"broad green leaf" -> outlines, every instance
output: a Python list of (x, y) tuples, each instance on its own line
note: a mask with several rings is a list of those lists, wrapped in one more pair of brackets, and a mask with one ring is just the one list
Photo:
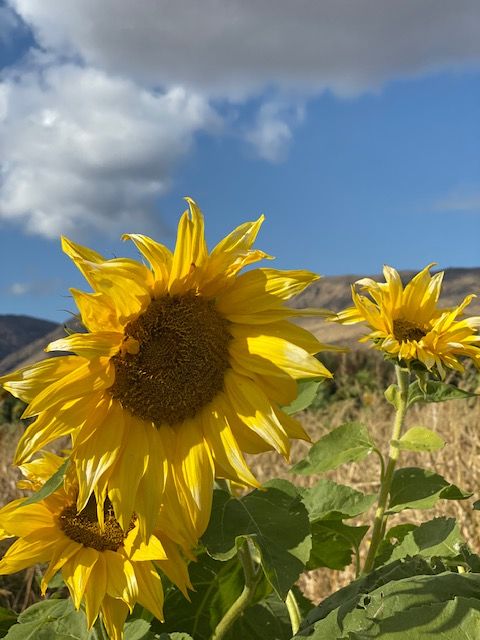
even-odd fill
[(418, 402), (434, 403), (457, 399), (462, 399), (472, 397), (476, 397), (477, 394), (469, 392), (443, 382), (437, 381), (428, 381), (425, 386), (425, 392), (421, 389), (418, 381), (414, 381), (409, 387), (408, 402), (408, 407)]
[(297, 396), (289, 405), (281, 407), (283, 411), (290, 415), (308, 408), (315, 399), (317, 395), (318, 389), (323, 380), (307, 379), (297, 381), (297, 390), (298, 388)]
[[(296, 638), (307, 637), (311, 640), (381, 637), (385, 637), (382, 632), (386, 627), (386, 632), (400, 631), (404, 633), (428, 629), (428, 631), (441, 630), (438, 626), (427, 627), (425, 623), (434, 622), (434, 617), (417, 618), (416, 613), (422, 608), (443, 603), (443, 608), (435, 610), (435, 614), (444, 609), (448, 609), (449, 603), (462, 599), (469, 600), (471, 606), (480, 611), (480, 574), (459, 574), (451, 572), (446, 572), (438, 575), (414, 575), (403, 579), (390, 581), (375, 589), (359, 593), (357, 597), (346, 600), (339, 607), (332, 610), (320, 620), (306, 627), (295, 636)], [(462, 624), (462, 616), (451, 618), (450, 632)], [(406, 637), (400, 634), (392, 637), (400, 639)], [(396, 617), (393, 629), (389, 626)]]
[(6, 608), (0, 607), (0, 637), (3, 637), (7, 632), (9, 628), (17, 622), (17, 613)]
[(141, 619), (134, 619), (136, 620), (131, 620), (126, 623), (124, 629), (124, 640), (154, 640), (155, 636), (151, 630), (151, 624), (145, 620)]
[(45, 483), (42, 487), (23, 502), (22, 505), (32, 504), (43, 500), (55, 492), (62, 484), (70, 462), (70, 458), (67, 458), (58, 469)]
[[(301, 627), (306, 628), (328, 617), (331, 612), (338, 612), (338, 623), (342, 623), (344, 617), (359, 604), (365, 595), (392, 582), (402, 580), (419, 575), (431, 575), (442, 572), (447, 567), (442, 567), (441, 563), (436, 562), (434, 566), (426, 559), (419, 557), (399, 560), (380, 567), (352, 582), (348, 585), (329, 596), (307, 614)], [(326, 635), (326, 638), (335, 637)]]
[[(386, 557), (386, 548), (384, 548), (382, 556), (383, 562), (404, 558), (408, 556), (412, 557), (418, 555), (425, 557), (433, 557), (452, 558), (458, 556), (465, 541), (462, 536), (454, 518), (450, 518), (440, 517), (423, 523), (417, 527), (410, 525), (410, 531), (406, 532), (401, 541), (397, 544), (390, 543), (390, 554)], [(391, 532), (389, 532), (390, 540), (392, 537)]]
[(347, 519), (361, 514), (368, 510), (376, 500), (377, 496), (373, 494), (364, 494), (345, 485), (338, 484), (330, 480), (322, 479), (313, 487), (299, 490), (309, 515), (310, 521), (315, 522), (322, 519), (337, 520)]
[(210, 555), (216, 559), (225, 560), (234, 556), (238, 547), (246, 537), (250, 538), (259, 552), (262, 567), (269, 582), (280, 597), (284, 598), (292, 585), (304, 569), (309, 557), (311, 548), (311, 539), (308, 513), (298, 495), (267, 485), (264, 490), (257, 490), (239, 499), (234, 497), (223, 491), (215, 491), (214, 496), (210, 524), (202, 539)]
[[(205, 553), (194, 562), (190, 564), (189, 571), (190, 577), (194, 590), (190, 592), (190, 603), (175, 587), (167, 591), (164, 606), (165, 623), (161, 623), (156, 620), (152, 621), (152, 630), (157, 633), (171, 634), (173, 639), (176, 633), (188, 633), (196, 640), (210, 640), (218, 623), (242, 592), (244, 585), (244, 574), (237, 557), (225, 562), (215, 560)], [(251, 604), (255, 604), (272, 590), (264, 577), (257, 588), (255, 599)]]
[(403, 450), (416, 451), (436, 451), (442, 449), (445, 445), (445, 441), (435, 432), (427, 428), (419, 426), (415, 426), (407, 430), (402, 436), (398, 442), (398, 447)]
[(97, 637), (94, 631), (88, 632), (85, 615), (81, 610), (76, 612), (70, 599), (51, 599), (34, 604), (19, 615), (17, 624), (11, 626), (4, 640), (93, 640)]
[(375, 446), (365, 425), (357, 422), (350, 422), (342, 425), (324, 436), (312, 446), (305, 458), (292, 467), (291, 472), (297, 474), (307, 475), (319, 473), (335, 469), (344, 463), (362, 460), (372, 452)]
[(353, 554), (357, 552), (360, 543), (369, 528), (368, 526), (361, 526), (355, 527), (344, 524), (341, 520), (321, 520), (312, 524), (312, 549), (309, 561), (306, 568), (310, 570), (322, 567), (326, 567), (336, 570), (342, 570), (347, 566), (351, 564)]
[(441, 476), (433, 472), (414, 467), (397, 469), (394, 474), (390, 494), (390, 502), (388, 508), (388, 513), (395, 513), (407, 509), (425, 509), (432, 508), (440, 499), (461, 500), (471, 497), (472, 493), (466, 492), (449, 483)]
[(160, 634), (160, 636), (156, 635), (152, 636), (152, 640), (158, 638), (158, 640), (193, 640), (192, 636), (186, 633), (181, 632), (179, 633), (175, 632), (170, 634), (164, 633)]
[(266, 598), (266, 599), (247, 609), (235, 623), (233, 627), (226, 635), (225, 640), (290, 640), (292, 636), (292, 632), (291, 625), (287, 609), (283, 601), (279, 599), (276, 595), (272, 594)]
[(384, 640), (434, 640), (477, 640), (480, 626), (480, 603), (478, 599), (470, 598), (456, 597), (446, 603), (433, 603), (409, 609), (407, 614), (402, 611), (374, 625), (371, 631), (357, 633), (353, 632), (349, 633), (348, 640), (366, 640), (372, 638), (380, 638)]

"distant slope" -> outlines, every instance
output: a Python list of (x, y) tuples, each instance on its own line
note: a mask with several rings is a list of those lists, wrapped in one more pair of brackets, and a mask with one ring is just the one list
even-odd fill
[(49, 343), (60, 338), (65, 337), (67, 328), (70, 333), (80, 332), (83, 330), (80, 322), (74, 319), (63, 325), (58, 325), (54, 323), (50, 323), (49, 331), (36, 339), (25, 344), (20, 348), (0, 360), (0, 374), (13, 370), (48, 357), (53, 354), (46, 354), (44, 350)]
[[(5, 343), (8, 355), (0, 360), (0, 373), (9, 371), (46, 357), (44, 349), (48, 343), (65, 335), (65, 325), (56, 325), (50, 322), (22, 316), (0, 316), (0, 350), (2, 343), (2, 319), (13, 318), (15, 322), (9, 321), (4, 325), (11, 330), (20, 328), (23, 324), (17, 320), (22, 318), (31, 322), (33, 327), (38, 322), (38, 333), (33, 336), (19, 330), (9, 338), (5, 332)], [(292, 302), (293, 307), (322, 307), (336, 312), (351, 305), (350, 285), (362, 276), (354, 275), (324, 277), (310, 287)], [(452, 268), (446, 270), (441, 301), (443, 306), (456, 306), (467, 295), (473, 293), (480, 296), (480, 268)], [(360, 325), (344, 326), (329, 322), (320, 317), (299, 320), (300, 324), (311, 330), (322, 342), (338, 345), (344, 345), (353, 348), (361, 348), (357, 339), (366, 332)], [(468, 315), (480, 315), (480, 297), (475, 299), (467, 309)], [(67, 325), (70, 332), (82, 331), (79, 321), (69, 320)], [(402, 281), (406, 282), (416, 273), (411, 271), (401, 271)], [(383, 276), (375, 275), (370, 277), (376, 280), (383, 280)]]
[(0, 360), (8, 355), (17, 351), (26, 345), (45, 335), (51, 331), (57, 326), (56, 323), (28, 316), (20, 315), (0, 315)]

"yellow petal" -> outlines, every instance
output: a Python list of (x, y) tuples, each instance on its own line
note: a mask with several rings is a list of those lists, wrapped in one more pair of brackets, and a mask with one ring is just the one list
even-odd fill
[(253, 270), (239, 276), (228, 290), (220, 295), (217, 302), (217, 307), (227, 318), (236, 314), (244, 315), (247, 308), (250, 313), (255, 313), (281, 307), (283, 302), (302, 291), (313, 282), (319, 279), (317, 275), (308, 271), (284, 271), (264, 268)]
[(63, 357), (51, 358), (23, 368), (8, 374), (4, 376), (0, 377), (0, 384), (13, 395), (27, 402), (31, 402), (35, 396), (51, 385), (51, 384), (67, 375), (73, 371), (77, 370), (80, 365), (87, 362), (75, 356), (65, 356)]
[(276, 417), (271, 405), (264, 393), (251, 380), (232, 371), (228, 371), (225, 377), (225, 385), (227, 397), (231, 404), (233, 411), (244, 424), (258, 435), (272, 447), (284, 456), (288, 456), (290, 447), (287, 435)]
[(201, 427), (193, 420), (188, 420), (177, 427), (177, 444), (174, 461), (177, 476), (181, 484), (187, 503), (189, 513), (196, 533), (199, 537), (206, 529), (210, 515), (212, 498), (214, 475), (214, 467), (208, 446), (205, 441)]
[(149, 262), (153, 270), (155, 282), (154, 287), (155, 296), (157, 297), (166, 293), (173, 259), (173, 254), (168, 248), (146, 236), (138, 234), (126, 234), (121, 238), (132, 240), (138, 249)]
[(138, 602), (152, 613), (154, 617), (163, 622), (163, 606), (164, 598), (163, 589), (160, 577), (150, 562), (137, 562), (134, 566), (139, 589), (138, 598)]
[(129, 607), (132, 610), (138, 595), (138, 587), (133, 566), (130, 560), (119, 551), (113, 551), (107, 550), (102, 553), (106, 563), (107, 575), (107, 593), (112, 597), (122, 599)]
[(92, 571), (101, 553), (92, 548), (82, 546), (76, 555), (66, 562), (62, 568), (62, 576), (68, 588), (76, 609), (79, 609), (85, 590), (89, 582)]
[[(115, 465), (109, 474), (109, 490), (108, 494), (114, 508), (115, 516), (123, 530), (127, 530), (133, 514), (138, 487), (149, 461), (149, 440), (146, 434), (146, 429), (154, 429), (151, 423), (147, 423), (133, 416), (127, 412), (123, 412), (124, 425), (122, 443), (122, 449), (117, 457)], [(155, 487), (150, 487), (150, 491), (155, 491)]]
[(79, 366), (75, 369), (60, 379), (54, 382), (40, 392), (32, 401), (24, 413), (23, 417), (31, 417), (44, 410), (90, 394), (96, 391), (110, 387), (113, 384), (115, 372), (113, 367), (106, 359), (100, 358), (95, 361), (86, 361), (83, 358), (79, 360)]
[(203, 419), (203, 428), (206, 440), (213, 454), (215, 462), (221, 469), (223, 477), (255, 487), (261, 486), (251, 472), (248, 466), (231, 430), (226, 420), (225, 412), (220, 403), (218, 409), (214, 409), (204, 412)]
[(32, 535), (21, 538), (12, 544), (0, 561), (0, 574), (8, 574), (15, 573), (34, 565), (48, 562), (57, 544), (56, 528), (39, 530), (35, 537)]
[(84, 594), (85, 602), (85, 609), (88, 629), (91, 629), (97, 619), (101, 605), (106, 593), (107, 581), (107, 569), (105, 559), (103, 553), (97, 553), (97, 560), (91, 571), (90, 578), (86, 586)]
[(69, 559), (81, 549), (81, 545), (65, 536), (64, 537), (63, 544), (59, 541), (52, 554), (50, 559), (50, 563), (42, 578), (41, 585), (41, 592), (44, 596), (48, 585), (48, 584), (53, 577), (64, 565)]
[(102, 293), (88, 293), (72, 288), (70, 290), (81, 316), (82, 324), (90, 331), (111, 331), (115, 332), (122, 331), (122, 326), (117, 317), (115, 308), (110, 297)]
[(119, 599), (113, 598), (106, 594), (101, 605), (101, 611), (103, 620), (108, 636), (109, 640), (123, 640), (123, 629), (129, 610), (126, 604)]
[(107, 332), (102, 332), (73, 334), (50, 343), (45, 350), (46, 352), (57, 351), (68, 351), (89, 359), (104, 356), (112, 356), (118, 352), (123, 339), (123, 333), (113, 332)]

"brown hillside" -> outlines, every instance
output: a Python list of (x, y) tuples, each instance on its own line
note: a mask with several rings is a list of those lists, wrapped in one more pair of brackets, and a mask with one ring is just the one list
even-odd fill
[(27, 344), (30, 343), (52, 331), (57, 326), (54, 322), (23, 315), (0, 315), (0, 360), (9, 354), (19, 350)]

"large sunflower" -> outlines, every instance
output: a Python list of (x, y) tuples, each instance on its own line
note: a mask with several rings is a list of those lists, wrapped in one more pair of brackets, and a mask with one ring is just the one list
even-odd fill
[(116, 517), (125, 531), (134, 509), (146, 538), (152, 530), (169, 470), (173, 472), (178, 491), (197, 535), (202, 533), (209, 519), (214, 475), (256, 487), (257, 483), (242, 455), (273, 449), (288, 457), (291, 438), (309, 438), (299, 423), (280, 410), (297, 395), (296, 379), (330, 377), (329, 371), (313, 356), (324, 348), (309, 332), (289, 322), (287, 318), (312, 312), (285, 307), (284, 302), (319, 278), (309, 271), (280, 271), (262, 267), (239, 275), (240, 269), (268, 256), (251, 248), (264, 217), (239, 226), (208, 253), (204, 235), (203, 216), (195, 203), (187, 198), (189, 209), (181, 216), (174, 253), (146, 236), (130, 234), (123, 237), (133, 241), (150, 266), (123, 257), (107, 260), (95, 252), (65, 239), (62, 245), (93, 289), (93, 293), (71, 290), (88, 333), (70, 335), (49, 345), (48, 351), (66, 351), (74, 354), (44, 361), (0, 378), (5, 388), (30, 403), (24, 415), (38, 418), (26, 431), (19, 444), (16, 461), (21, 463), (58, 436), (71, 435), (79, 486), (78, 509), (83, 510), (95, 490), (98, 500), (106, 489)]
[[(163, 591), (158, 568), (187, 595), (187, 588), (191, 588), (186, 563), (177, 545), (165, 530), (170, 529), (168, 522), (164, 522), (164, 530), (156, 529), (147, 543), (142, 540), (137, 519), (133, 516), (125, 532), (114, 517), (112, 505), (107, 499), (102, 509), (102, 524), (99, 523), (95, 497), (91, 497), (83, 511), (77, 513), (76, 500), (77, 487), (75, 479), (71, 484), (67, 478), (64, 486), (38, 503), (26, 504), (24, 498), (13, 501), (0, 510), (0, 539), (18, 537), (0, 561), (0, 574), (11, 574), (38, 563), (49, 563), (41, 581), (41, 591), (45, 592), (52, 577), (60, 570), (77, 610), (84, 601), (88, 627), (92, 627), (100, 612), (111, 640), (121, 640), (123, 626), (128, 613), (137, 601), (162, 621)], [(27, 479), (21, 483), (22, 488), (36, 489), (57, 469), (64, 460), (52, 454), (47, 454), (21, 467)]]
[[(432, 277), (429, 272), (433, 264), (430, 264), (415, 276), (404, 288), (398, 272), (389, 266), (384, 266), (385, 283), (377, 282), (369, 278), (358, 280), (352, 288), (353, 307), (349, 307), (338, 314), (336, 319), (343, 324), (365, 323), (373, 330), (360, 341), (372, 341), (374, 346), (407, 365), (418, 362), (429, 370), (435, 370), (443, 379), (446, 367), (463, 372), (464, 367), (458, 358), (469, 357), (480, 367), (480, 337), (477, 332), (480, 322), (480, 317), (470, 317), (458, 319), (474, 296), (468, 295), (460, 305), (452, 309), (441, 309), (438, 304), (444, 272), (438, 272)], [(357, 293), (356, 286), (367, 293), (370, 297)]]

